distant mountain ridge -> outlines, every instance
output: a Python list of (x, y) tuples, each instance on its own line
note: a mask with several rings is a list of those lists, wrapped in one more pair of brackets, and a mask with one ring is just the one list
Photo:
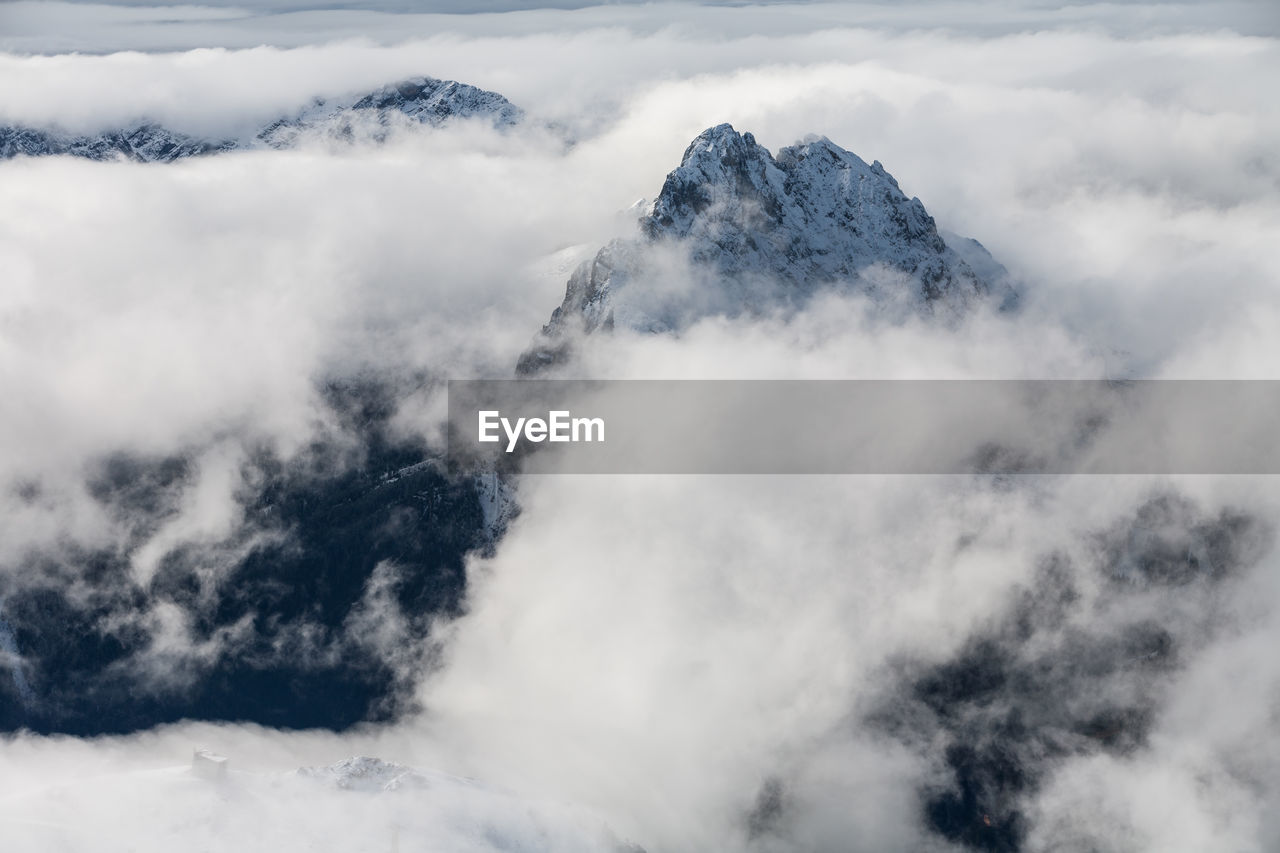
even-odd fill
[[(951, 236), (957, 248), (948, 243), (918, 198), (908, 198), (878, 160), (870, 164), (824, 137), (810, 137), (773, 155), (749, 133), (739, 133), (727, 123), (701, 132), (686, 149), (679, 167), (670, 173), (649, 212), (639, 219), (639, 236), (612, 241), (571, 275), (563, 302), (520, 362), (518, 370), (527, 375), (565, 359), (574, 335), (619, 326), (639, 331), (673, 331), (703, 316), (761, 312), (798, 305), (822, 289), (858, 292), (886, 301), (904, 298), (918, 308), (959, 314), (976, 302), (993, 298), (1009, 304), (1013, 296), (1005, 271), (977, 241)], [(664, 287), (670, 272), (653, 258), (665, 248), (673, 248), (689, 262), (696, 286), (673, 291)]]
[(197, 138), (172, 131), (156, 124), (146, 123), (127, 129), (106, 131), (96, 134), (75, 135), (55, 129), (42, 129), (20, 126), (0, 126), (0, 158), (7, 159), (22, 156), (70, 155), (100, 161), (122, 158), (142, 162), (167, 162), (188, 157), (214, 153), (238, 147), (234, 140), (217, 141)]
[(177, 132), (150, 121), (123, 128), (113, 128), (90, 134), (75, 134), (57, 129), (13, 125), (0, 127), (0, 160), (21, 156), (71, 155), (101, 161), (124, 159), (139, 162), (165, 162), (239, 149), (292, 147), (305, 135), (319, 134), (331, 139), (383, 141), (391, 131), (416, 125), (439, 126), (456, 119), (488, 119), (497, 128), (512, 128), (524, 119), (524, 112), (500, 94), (454, 81), (417, 76), (356, 97), (333, 99), (318, 98), (298, 111), (271, 121), (247, 138), (200, 138)]

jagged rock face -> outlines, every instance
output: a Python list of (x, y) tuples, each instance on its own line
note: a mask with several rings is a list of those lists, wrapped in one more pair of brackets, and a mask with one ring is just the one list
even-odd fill
[(374, 793), (397, 790), (408, 785), (426, 788), (428, 780), (424, 775), (404, 765), (366, 756), (355, 756), (327, 766), (301, 768), (296, 772), (298, 776), (319, 781), (340, 789)]
[(333, 101), (319, 99), (296, 114), (274, 120), (246, 140), (196, 138), (172, 131), (150, 122), (125, 129), (113, 129), (96, 134), (76, 135), (57, 130), (16, 126), (0, 127), (0, 159), (18, 156), (68, 155), (103, 161), (121, 158), (141, 162), (165, 162), (240, 148), (270, 147), (285, 148), (296, 144), (304, 134), (320, 133), (334, 139), (367, 138), (381, 142), (391, 128), (420, 124), (439, 126), (453, 119), (489, 118), (497, 128), (513, 127), (523, 119), (524, 112), (499, 94), (456, 82), (420, 77), (384, 87), (357, 99)]
[(523, 120), (524, 112), (499, 94), (457, 82), (418, 77), (385, 87), (351, 102), (332, 103), (319, 99), (297, 115), (273, 122), (257, 134), (256, 141), (274, 148), (290, 147), (304, 134), (320, 133), (332, 139), (368, 138), (374, 141), (383, 141), (391, 128), (418, 125), (439, 126), (456, 119), (488, 118), (497, 128), (513, 127)]
[[(620, 324), (641, 331), (666, 331), (705, 314), (752, 312), (799, 304), (819, 290), (833, 286), (879, 296), (888, 284), (900, 290), (905, 279), (918, 306), (944, 305), (953, 312), (992, 292), (992, 285), (946, 243), (918, 198), (908, 198), (879, 162), (869, 164), (825, 138), (814, 137), (779, 151), (776, 159), (748, 133), (740, 134), (726, 123), (702, 132), (687, 148), (680, 166), (669, 174), (649, 214), (640, 219), (640, 237), (612, 242), (572, 274), (564, 301), (519, 367), (526, 373), (564, 357), (565, 337), (577, 326), (586, 333)], [(664, 301), (650, 298), (631, 283), (654, 278), (649, 250), (676, 244), (686, 249), (701, 292)], [(991, 259), (974, 240), (969, 252)]]
[(514, 125), (523, 118), (523, 111), (498, 94), (454, 81), (444, 81), (426, 77), (419, 77), (383, 88), (362, 98), (351, 107), (356, 110), (396, 111), (424, 123), (437, 124), (450, 118), (460, 117), (491, 116), (497, 125)]
[[(364, 378), (334, 381), (323, 389), (325, 404), (341, 431), (286, 461), (268, 447), (256, 448), (244, 462), (245, 490), (236, 497), (245, 521), (222, 543), (185, 543), (169, 550), (148, 579), (131, 569), (137, 553), (173, 515), (193, 481), (195, 452), (157, 458), (118, 454), (94, 463), (86, 487), (96, 506), (122, 530), (122, 539), (94, 546), (59, 540), (0, 567), (0, 730), (84, 736), (130, 732), (183, 719), (248, 721), (275, 727), (344, 729), (362, 722), (390, 720), (414, 706), (414, 680), (421, 671), (410, 650), (426, 647), (435, 620), (459, 615), (466, 591), (465, 559), (491, 549), (517, 510), (504, 484), (446, 472), (441, 460), (414, 442), (405, 442), (388, 430), (402, 389), (390, 381)], [(186, 640), (179, 649), (158, 643), (150, 613), (180, 614)]]
[[(962, 849), (1016, 853), (1027, 848), (1034, 797), (1067, 759), (1104, 755), (1120, 760), (1143, 749), (1150, 739), (1170, 685), (1226, 623), (1221, 610), (1224, 592), (1269, 552), (1275, 537), (1271, 525), (1259, 517), (1229, 508), (1212, 513), (1176, 493), (1157, 493), (1108, 529), (1095, 532), (1084, 562), (1062, 553), (1046, 554), (1027, 584), (1015, 590), (1002, 613), (978, 629), (952, 656), (937, 661), (894, 661), (885, 695), (867, 721), (923, 754), (941, 755), (943, 785), (933, 779), (920, 790), (922, 815), (933, 832)], [(1084, 825), (1063, 849), (1082, 850), (1116, 849)]]
[(41, 130), (19, 127), (0, 128), (0, 158), (11, 158), (16, 156), (69, 155), (101, 161), (121, 158), (141, 162), (168, 162), (187, 157), (225, 151), (237, 146), (231, 139), (218, 141), (199, 139), (173, 132), (154, 124), (145, 124), (126, 130), (112, 131), (94, 135), (73, 135), (54, 130)]
[(822, 282), (855, 278), (869, 263), (884, 263), (921, 277), (926, 298), (936, 298), (949, 291), (980, 293), (984, 286), (970, 268), (948, 249), (919, 199), (908, 199), (877, 161), (871, 165), (824, 138), (814, 138), (781, 150), (776, 159), (749, 134), (739, 135), (727, 124), (703, 132), (686, 150), (681, 166), (669, 175), (650, 215), (642, 220), (641, 227), (650, 239), (691, 239), (695, 259), (714, 264), (720, 273), (733, 275), (766, 269), (793, 286), (804, 288)]

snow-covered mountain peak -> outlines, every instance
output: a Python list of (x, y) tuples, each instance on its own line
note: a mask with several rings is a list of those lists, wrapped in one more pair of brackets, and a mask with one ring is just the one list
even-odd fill
[(392, 129), (423, 125), (437, 127), (454, 120), (485, 119), (498, 129), (509, 129), (524, 120), (524, 112), (500, 94), (459, 82), (419, 76), (384, 86), (363, 96), (330, 102), (320, 99), (296, 115), (273, 122), (258, 133), (255, 142), (277, 148), (291, 147), (305, 136), (347, 141), (361, 139), (381, 143)]
[[(760, 205), (766, 215), (778, 215), (776, 199), (780, 193), (783, 176), (766, 149), (756, 143), (752, 134), (739, 135), (729, 124), (721, 124), (700, 133), (686, 149), (680, 166), (669, 174), (649, 216), (642, 221), (642, 229), (649, 238), (690, 236), (714, 222), (747, 217), (751, 208)], [(707, 211), (716, 206), (720, 207), (713, 216)]]
[(343, 790), (362, 791), (372, 793), (397, 790), (405, 786), (406, 782), (416, 781), (420, 784), (425, 781), (417, 771), (407, 766), (367, 756), (354, 756), (327, 766), (299, 768), (297, 775), (323, 782)]
[(758, 144), (751, 133), (740, 134), (727, 122), (704, 130), (690, 143), (682, 157), (680, 169), (697, 169), (709, 174), (724, 173), (726, 167), (734, 168), (749, 162), (766, 163), (769, 159), (768, 151)]
[(455, 81), (441, 80), (424, 76), (412, 78), (383, 87), (361, 98), (352, 105), (352, 109), (359, 110), (373, 109), (383, 111), (393, 110), (426, 123), (435, 124), (444, 119), (481, 116), (491, 117), (496, 125), (509, 126), (518, 123), (524, 116), (523, 111), (499, 94)]
[(168, 162), (187, 157), (245, 148), (289, 148), (308, 138), (349, 141), (384, 141), (391, 130), (422, 125), (437, 127), (456, 119), (486, 119), (501, 131), (522, 123), (525, 113), (500, 94), (459, 82), (420, 76), (382, 87), (370, 93), (333, 99), (318, 96), (302, 109), (273, 120), (247, 138), (195, 138), (146, 121), (122, 129), (114, 128), (91, 134), (72, 134), (56, 128), (0, 126), (0, 160), (17, 156), (70, 155), (96, 160), (126, 159), (141, 162)]
[(642, 225), (650, 239), (694, 237), (708, 244), (694, 250), (729, 274), (760, 270), (806, 290), (818, 284), (855, 280), (864, 268), (879, 262), (919, 277), (923, 299), (932, 300), (945, 296), (964, 298), (984, 293), (987, 285), (946, 245), (919, 199), (905, 197), (896, 180), (877, 162), (870, 164), (824, 137), (813, 136), (779, 151), (776, 159), (749, 134), (739, 134), (727, 123), (703, 131), (689, 147), (680, 166), (669, 175), (652, 213)]
[[(570, 335), (619, 325), (642, 331), (672, 331), (703, 316), (765, 312), (796, 307), (821, 290), (864, 294), (878, 302), (914, 305), (916, 310), (957, 315), (992, 294), (1008, 302), (1007, 282), (980, 275), (969, 260), (980, 260), (983, 270), (1002, 270), (977, 243), (966, 244), (963, 255), (948, 245), (920, 200), (908, 197), (878, 161), (870, 164), (823, 136), (811, 136), (773, 155), (749, 134), (722, 123), (701, 132), (686, 149), (680, 165), (668, 175), (650, 213), (639, 220), (639, 236), (613, 241), (573, 273), (564, 300), (519, 366), (526, 373), (563, 359)], [(689, 286), (672, 286), (671, 250), (687, 258)], [(654, 261), (666, 251), (664, 263)]]

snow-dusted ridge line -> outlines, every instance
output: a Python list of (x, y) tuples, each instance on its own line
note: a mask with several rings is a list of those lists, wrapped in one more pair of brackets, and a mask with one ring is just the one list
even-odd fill
[[(639, 235), (612, 241), (572, 273), (562, 303), (520, 362), (518, 371), (527, 375), (567, 358), (572, 336), (620, 326), (646, 332), (673, 331), (705, 316), (766, 312), (796, 307), (821, 290), (863, 293), (879, 301), (909, 304), (914, 309), (957, 316), (978, 302), (990, 299), (1007, 306), (1014, 301), (1006, 272), (977, 241), (952, 236), (953, 248), (918, 198), (908, 198), (878, 160), (870, 164), (824, 137), (809, 137), (772, 155), (749, 134), (722, 123), (699, 134), (686, 149), (679, 167), (669, 173), (651, 209), (639, 219)], [(654, 260), (673, 248), (693, 286), (666, 289), (664, 279), (672, 277), (670, 256), (663, 265)]]
[(462, 83), (422, 76), (387, 85), (371, 93), (338, 99), (318, 98), (302, 109), (272, 121), (247, 138), (201, 138), (179, 133), (152, 122), (141, 122), (126, 128), (113, 128), (94, 134), (71, 134), (56, 128), (38, 128), (14, 125), (0, 127), (0, 160), (21, 156), (72, 155), (100, 161), (122, 159), (144, 162), (165, 162), (237, 149), (286, 148), (297, 144), (304, 135), (344, 140), (367, 139), (381, 142), (392, 130), (416, 125), (439, 126), (458, 119), (486, 119), (499, 129), (511, 128), (524, 120), (524, 111), (499, 94)]
[(442, 784), (457, 788), (471, 788), (481, 790), (491, 790), (474, 780), (433, 771), (426, 771), (368, 756), (354, 756), (337, 762), (331, 765), (303, 767), (294, 772), (296, 776), (317, 781), (342, 790), (377, 793), (416, 789), (423, 789)]

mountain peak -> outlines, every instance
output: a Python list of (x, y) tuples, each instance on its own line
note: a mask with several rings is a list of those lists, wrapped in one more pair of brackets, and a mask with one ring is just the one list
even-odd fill
[(421, 76), (393, 83), (365, 95), (331, 101), (318, 97), (302, 110), (275, 119), (247, 139), (201, 139), (178, 133), (150, 121), (90, 134), (71, 134), (56, 128), (0, 126), (0, 160), (20, 156), (71, 155), (96, 160), (126, 159), (142, 162), (162, 162), (242, 148), (289, 148), (307, 135), (339, 140), (384, 140), (392, 127), (419, 125), (439, 126), (455, 119), (486, 119), (502, 131), (522, 122), (525, 112), (499, 94), (454, 81)]
[(523, 118), (523, 111), (500, 94), (458, 82), (419, 76), (388, 85), (361, 98), (352, 105), (353, 110), (395, 111), (423, 122), (434, 124), (443, 119), (481, 115), (491, 117), (498, 126), (512, 126)]
[(663, 236), (687, 237), (712, 205), (735, 200), (766, 205), (771, 215), (777, 213), (771, 201), (776, 194), (776, 188), (770, 188), (782, 178), (768, 151), (757, 143), (751, 133), (740, 134), (726, 123), (705, 130), (695, 138), (686, 150), (680, 166), (668, 175), (651, 214), (642, 221), (642, 228), (651, 239)]
[[(965, 258), (978, 257), (968, 245), (964, 257), (949, 246), (918, 198), (908, 198), (879, 161), (867, 162), (823, 136), (809, 136), (773, 155), (749, 133), (740, 133), (728, 123), (704, 129), (687, 147), (680, 165), (668, 175), (650, 213), (640, 219), (640, 237), (612, 242), (572, 274), (563, 302), (519, 367), (526, 372), (562, 358), (567, 330), (575, 325), (587, 333), (618, 324), (642, 331), (667, 331), (710, 314), (752, 313), (796, 306), (820, 290), (863, 293), (875, 300), (906, 301), (929, 313), (939, 305), (956, 314), (1002, 285), (978, 274)], [(659, 286), (655, 277), (662, 274), (647, 267), (651, 249), (659, 245), (676, 246), (686, 253), (698, 280), (696, 292)]]
[(730, 123), (723, 123), (704, 130), (689, 144), (682, 158), (681, 166), (689, 164), (690, 160), (715, 159), (736, 153), (740, 156), (758, 147), (752, 133), (739, 134)]
[(715, 261), (727, 275), (753, 269), (772, 273), (804, 290), (819, 282), (852, 281), (869, 265), (879, 262), (923, 278), (923, 298), (928, 302), (950, 293), (981, 293), (984, 285), (959, 257), (950, 257), (934, 222), (918, 199), (905, 197), (895, 179), (876, 160), (872, 165), (823, 136), (811, 136), (779, 151), (776, 158), (749, 134), (741, 134), (723, 123), (701, 133), (688, 148), (680, 166), (669, 175), (650, 215), (641, 224), (649, 239), (699, 237), (721, 250)]

